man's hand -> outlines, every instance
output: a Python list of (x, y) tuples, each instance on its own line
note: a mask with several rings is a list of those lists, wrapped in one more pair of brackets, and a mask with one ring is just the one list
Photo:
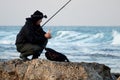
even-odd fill
[(48, 39), (50, 39), (51, 38), (51, 34), (50, 29), (44, 36)]

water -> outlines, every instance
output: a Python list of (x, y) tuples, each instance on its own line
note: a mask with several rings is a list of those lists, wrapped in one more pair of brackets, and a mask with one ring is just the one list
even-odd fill
[[(57, 26), (55, 27), (47, 26), (43, 28), (46, 32), (49, 29), (51, 29), (52, 35), (52, 39), (50, 39), (47, 45), (47, 47), (51, 48), (66, 55), (70, 61), (75, 62), (97, 62), (103, 64), (104, 64), (110, 67), (112, 72), (119, 72), (120, 74), (120, 27), (111, 27), (107, 26), (107, 27), (102, 26), (96, 27), (88, 26), (90, 27), (80, 26)], [(19, 26), (0, 26), (0, 59), (2, 60), (19, 58), (19, 54), (16, 50), (15, 43), (16, 36), (19, 31), (22, 28)], [(41, 58), (45, 58), (44, 54), (45, 52), (44, 50), (42, 54), (40, 57)]]

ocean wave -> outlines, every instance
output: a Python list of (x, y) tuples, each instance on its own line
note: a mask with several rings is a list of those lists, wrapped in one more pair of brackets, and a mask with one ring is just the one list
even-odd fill
[(57, 41), (62, 42), (68, 42), (81, 43), (86, 43), (84, 44), (88, 43), (91, 44), (89, 43), (93, 44), (99, 42), (100, 42), (100, 40), (104, 38), (104, 33), (100, 33), (92, 34), (84, 33), (73, 31), (58, 31), (54, 39), (55, 39), (56, 43)]
[(120, 33), (117, 31), (113, 30), (112, 33), (107, 33), (103, 32), (93, 33), (95, 34), (91, 33), (85, 33), (74, 31), (58, 31), (54, 39), (56, 42), (67, 42), (65, 43), (69, 42), (73, 42), (79, 44), (84, 44), (82, 43), (87, 44), (92, 44), (90, 45), (96, 44), (94, 45), (99, 44), (107, 44), (111, 45), (109, 44), (116, 45), (120, 45)]
[(0, 39), (0, 44), (14, 44), (15, 42), (16, 36), (17, 35), (12, 33), (10, 34), (10, 33), (5, 35), (1, 38)]
[(111, 44), (114, 45), (120, 45), (120, 33), (118, 31), (114, 30), (112, 32), (113, 39)]

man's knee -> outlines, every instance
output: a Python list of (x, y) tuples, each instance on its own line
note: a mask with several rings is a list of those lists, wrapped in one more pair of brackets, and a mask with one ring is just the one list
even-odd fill
[(21, 52), (21, 50), (23, 46), (23, 44), (16, 44), (16, 48), (18, 52)]
[[(42, 52), (44, 48), (38, 45), (28, 44), (24, 44), (20, 45), (16, 45), (17, 47), (17, 51), (20, 52), (20, 53), (26, 55), (24, 56), (28, 55), (26, 56), (30, 55), (33, 55), (40, 56), (40, 55)], [(37, 54), (36, 55), (36, 53), (37, 53)]]
[(27, 52), (31, 51), (29, 52), (39, 51), (41, 49), (40, 46), (31, 44), (24, 44), (22, 48), (21, 47), (21, 52), (24, 52), (29, 51)]

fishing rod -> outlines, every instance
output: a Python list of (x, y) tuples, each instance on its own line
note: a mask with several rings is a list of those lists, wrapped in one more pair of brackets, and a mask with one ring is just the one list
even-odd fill
[(72, 0), (69, 0), (68, 2), (61, 7), (58, 11), (45, 22), (42, 26), (42, 27), (48, 22), (59, 12)]

